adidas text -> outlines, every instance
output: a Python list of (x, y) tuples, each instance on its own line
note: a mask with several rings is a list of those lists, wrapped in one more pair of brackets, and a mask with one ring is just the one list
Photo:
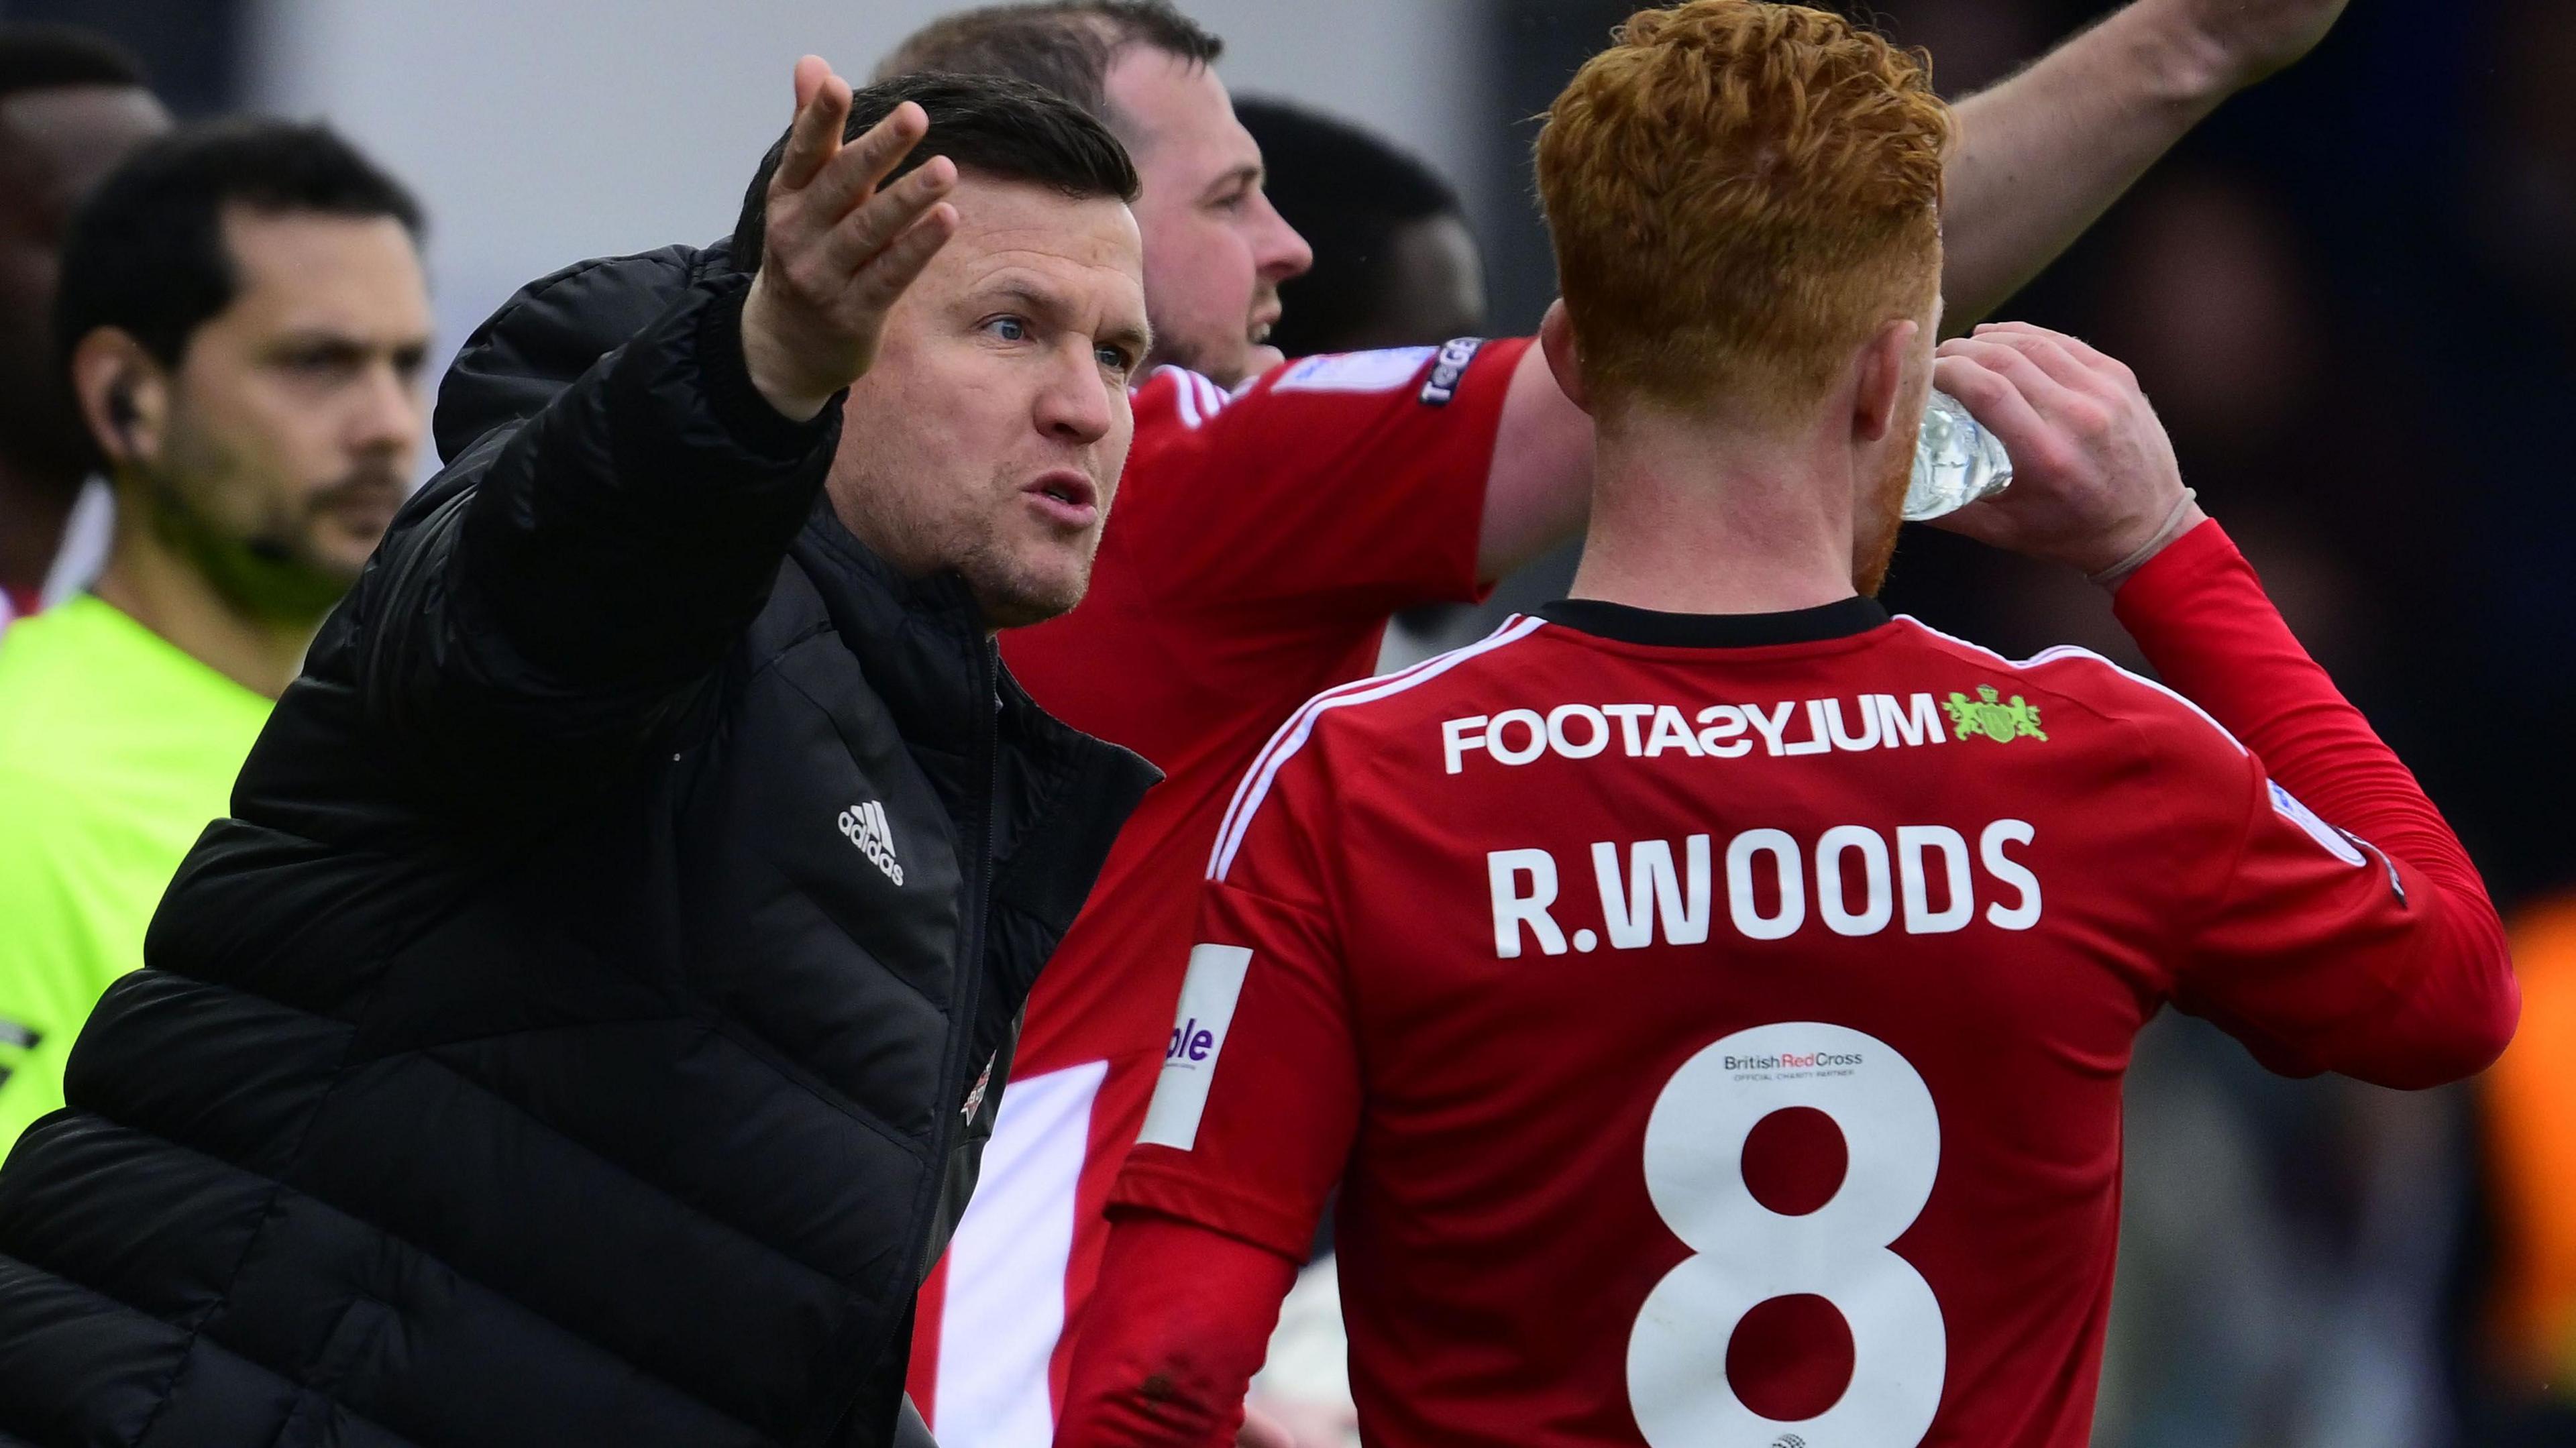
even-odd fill
[(840, 831), (849, 839), (898, 886), (902, 885), (904, 877), (902, 868), (896, 859), (886, 812), (881, 802), (867, 801), (840, 812), (837, 821)]

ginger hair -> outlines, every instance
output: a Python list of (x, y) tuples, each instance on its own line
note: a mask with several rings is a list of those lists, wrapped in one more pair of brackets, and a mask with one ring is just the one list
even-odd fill
[(1942, 164), (1953, 130), (1949, 108), (1930, 90), (1929, 59), (1819, 9), (1749, 0), (1694, 0), (1632, 15), (1554, 102), (1536, 144), (1536, 172), (1585, 385), (1606, 417), (1636, 402), (1689, 411), (1748, 405), (1769, 412), (1818, 403), (1853, 353), (1887, 320), (1918, 315), (1938, 281)]

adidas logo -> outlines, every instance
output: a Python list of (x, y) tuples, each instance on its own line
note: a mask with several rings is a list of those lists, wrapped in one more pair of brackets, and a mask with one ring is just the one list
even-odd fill
[(902, 868), (896, 859), (886, 812), (881, 802), (866, 801), (839, 812), (837, 820), (839, 829), (849, 839), (898, 886), (902, 885), (904, 877)]

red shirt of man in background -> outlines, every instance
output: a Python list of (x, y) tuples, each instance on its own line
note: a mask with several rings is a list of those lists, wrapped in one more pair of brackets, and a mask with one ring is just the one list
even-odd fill
[[(1066, 1313), (1079, 1310), (1104, 1242), (1106, 1194), (1150, 1098), (1196, 907), (1196, 871), (1246, 761), (1303, 697), (1371, 670), (1388, 614), (1416, 602), (1478, 596), (1475, 546), (1486, 464), (1509, 383), (1527, 340), (1310, 359), (1276, 369), (1237, 399), (1198, 374), (1167, 367), (1136, 393), (1137, 443), (1084, 607), (1064, 619), (1003, 637), (1013, 674), (1076, 728), (1107, 731), (1167, 772), (1119, 838), (1092, 896), (1032, 994), (992, 1161), (916, 1328), (916, 1365), (939, 1362), (937, 1375), (917, 1371), (913, 1391), (936, 1418), (1009, 1427), (1002, 1441), (1044, 1441), (1052, 1423), (1043, 1365), (1058, 1349), (1058, 1319), (1034, 1282), (1062, 1276)], [(1343, 477), (1382, 479), (1382, 487), (1336, 486)]]
[(2069, 649), (2016, 664), (1877, 608), (1930, 368), (1947, 113), (1912, 60), (1824, 12), (1730, 0), (1641, 15), (1561, 96), (1540, 143), (1540, 176), (1567, 297), (1541, 334), (1547, 364), (1594, 417), (1600, 467), (1579, 597), (1415, 670), (1320, 695), (1278, 732), (1237, 792), (1208, 864), (1203, 912), (1155, 1100), (1111, 1202), (1116, 1223), (1058, 1435), (1066, 1445), (1222, 1443), (1327, 1192), (1343, 1182), (1339, 1243), (1363, 1431), (1380, 1444), (2075, 1446), (2087, 1441), (2116, 1245), (2120, 1080), (2134, 1033), (2167, 1001), (2216, 1020), (2275, 1068), (2429, 1086), (2481, 1068), (2510, 1036), (2516, 998), (2500, 928), (2473, 867), (2412, 780), (2289, 638), (2230, 544), (2188, 501), (2151, 412), (2118, 364), (2034, 329), (1992, 330), (1948, 350), (1942, 381), (2000, 432), (2030, 477), (1966, 527), (2097, 573), (2124, 571), (2198, 523), (2134, 582), (2130, 624), (2176, 675), (2247, 726), (2251, 748), (2182, 696)]

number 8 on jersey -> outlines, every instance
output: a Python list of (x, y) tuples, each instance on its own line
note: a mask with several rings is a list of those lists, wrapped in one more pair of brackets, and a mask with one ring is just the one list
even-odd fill
[[(1929, 1200), (1939, 1164), (1939, 1122), (1930, 1091), (1914, 1067), (1883, 1042), (1857, 1030), (1822, 1023), (1786, 1022), (1738, 1031), (1699, 1051), (1664, 1086), (1652, 1111), (1644, 1140), (1644, 1171), (1650, 1198), (1669, 1227), (1696, 1255), (1681, 1262), (1650, 1293), (1631, 1332), (1626, 1369), (1632, 1408), (1645, 1439), (1656, 1448), (1756, 1448), (1788, 1429), (1833, 1448), (1915, 1448), (1931, 1426), (1940, 1400), (1947, 1358), (1944, 1318), (1928, 1282), (1888, 1247), (1911, 1226)], [(1745, 1405), (1725, 1376), (1728, 1340), (1748, 1312), (1769, 1299), (1802, 1294), (1822, 1297), (1841, 1314), (1852, 1336), (1851, 1382), (1834, 1405), (1814, 1418), (1790, 1423), (1764, 1418)], [(1821, 1207), (1800, 1216), (1775, 1212), (1755, 1198), (1744, 1176), (1744, 1146), (1757, 1122), (1793, 1106), (1823, 1111), (1844, 1135), (1848, 1164), (1842, 1184)]]

